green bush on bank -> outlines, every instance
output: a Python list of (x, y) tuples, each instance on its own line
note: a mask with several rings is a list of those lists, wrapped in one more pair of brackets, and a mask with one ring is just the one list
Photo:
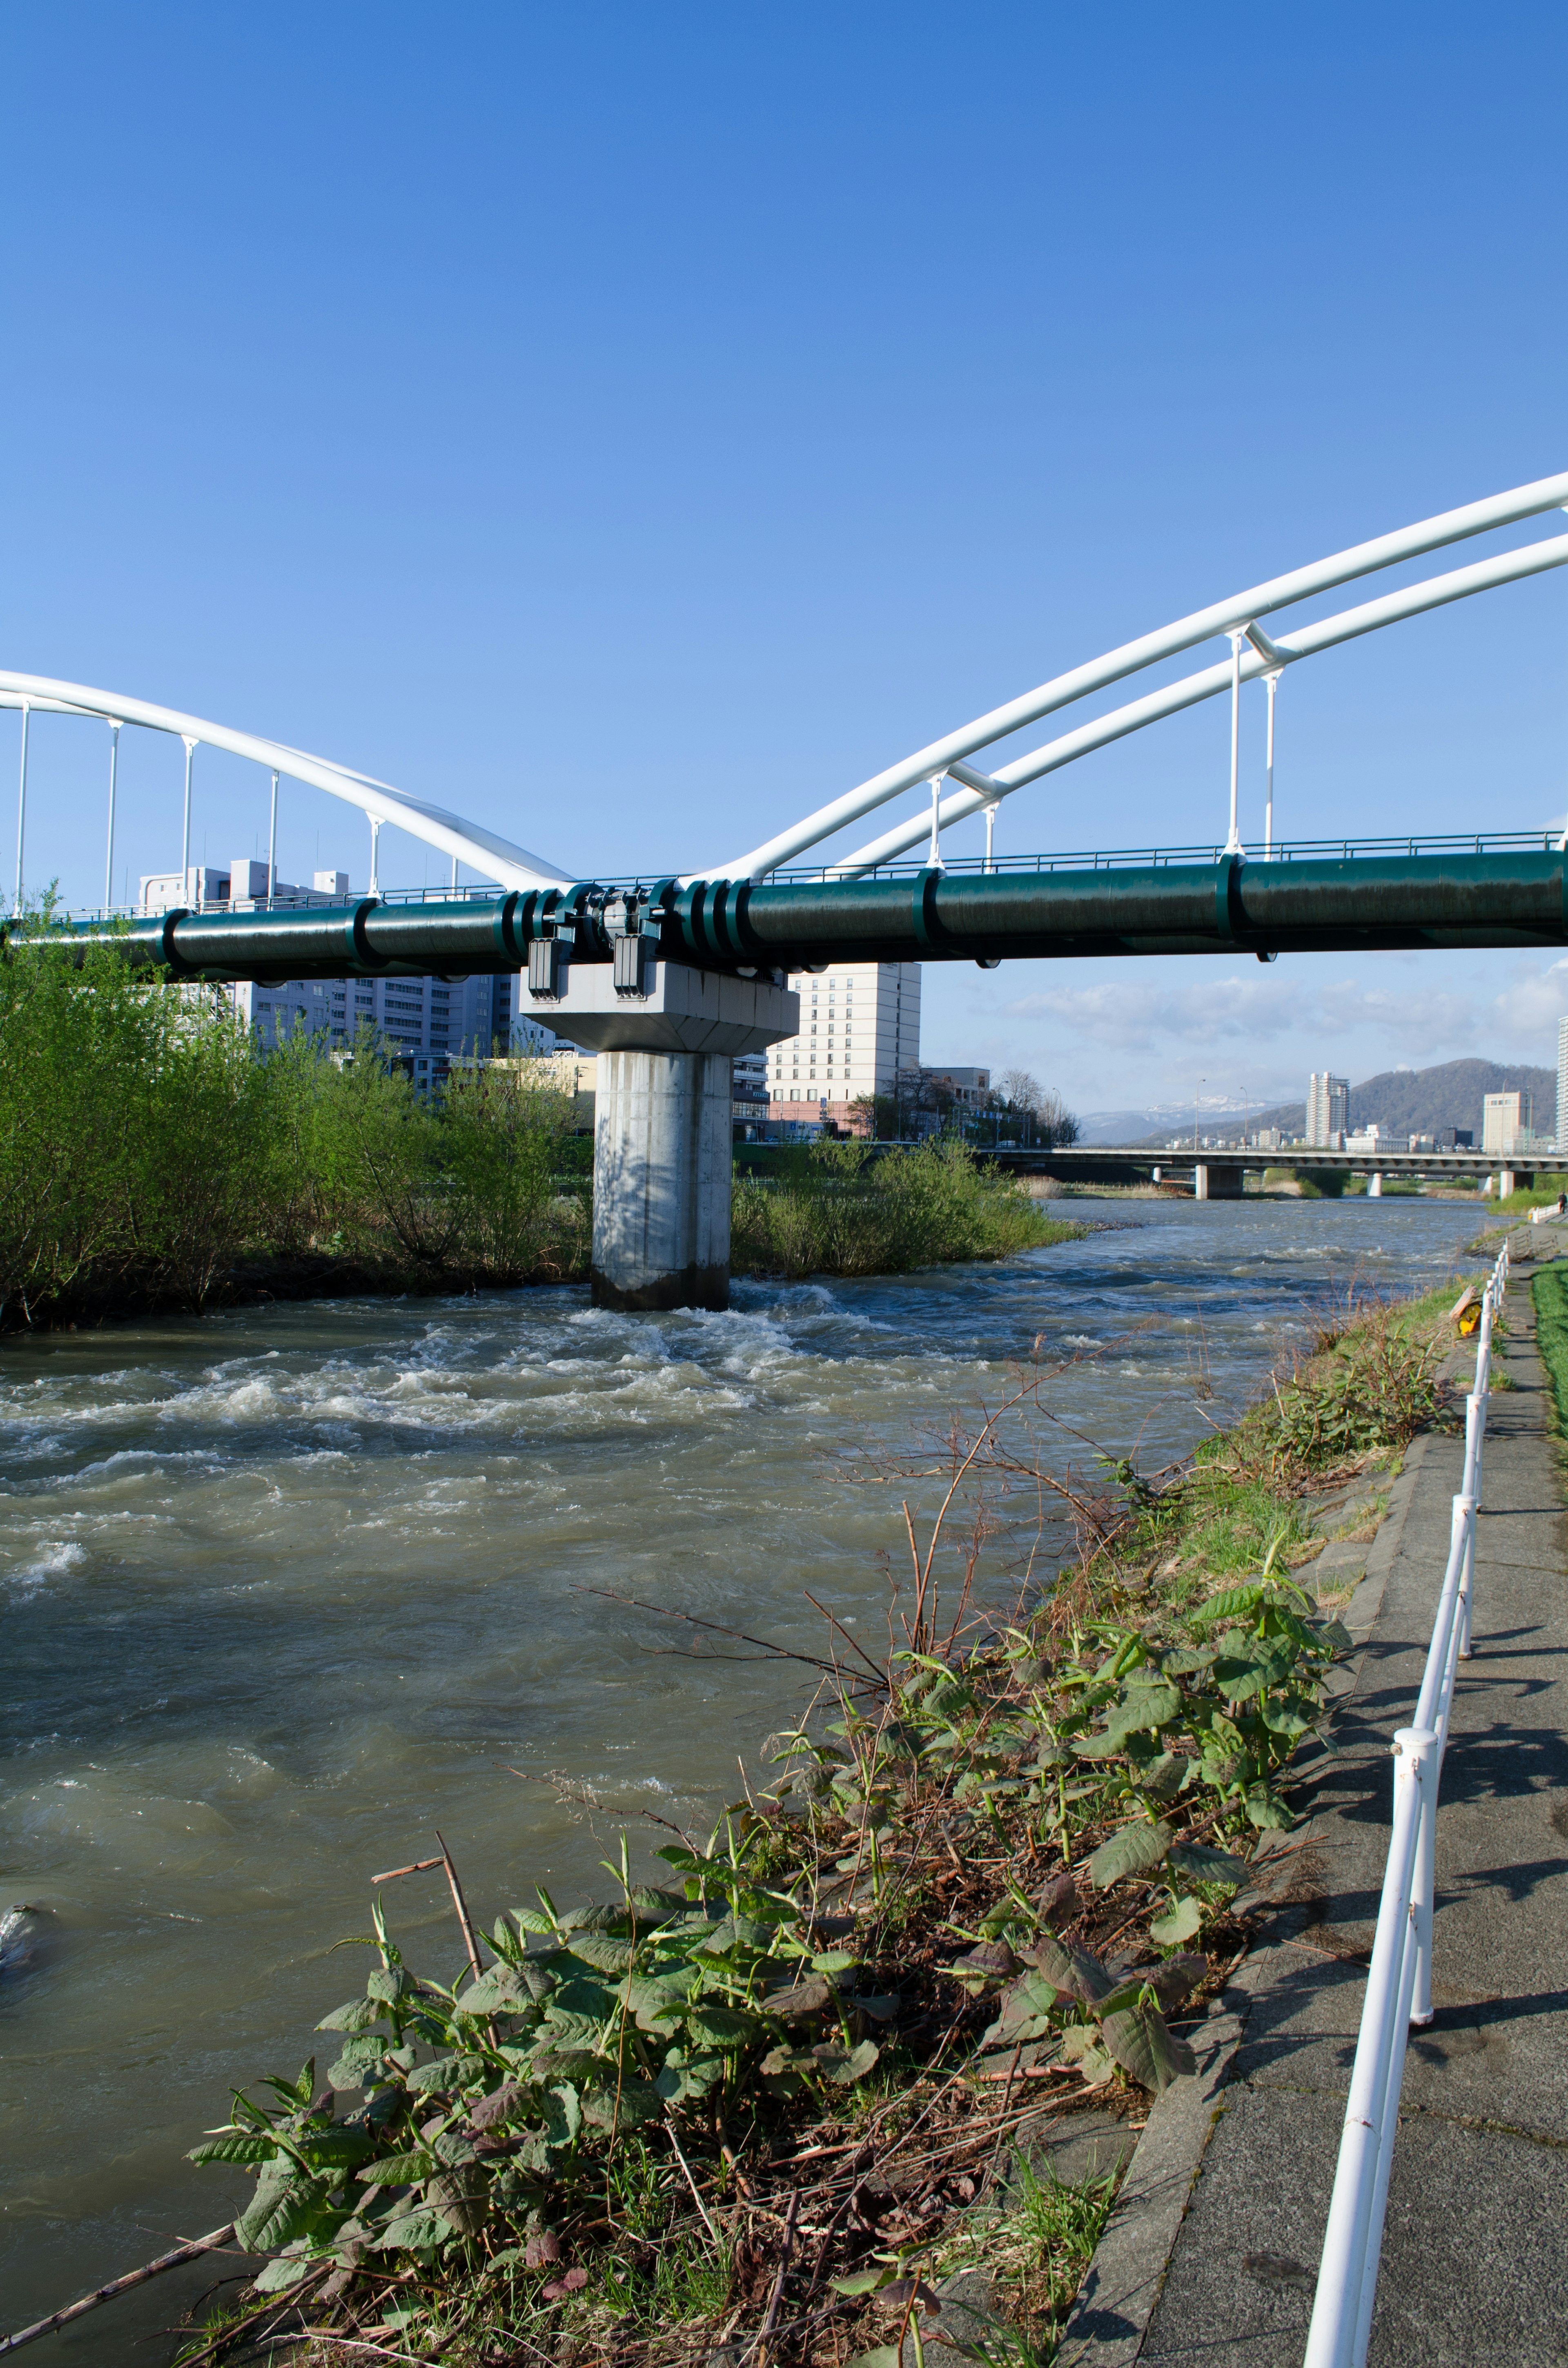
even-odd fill
[(732, 1259), (734, 1271), (796, 1279), (816, 1272), (849, 1275), (897, 1272), (937, 1261), (995, 1258), (1083, 1234), (1083, 1227), (1041, 1217), (1024, 1190), (983, 1165), (963, 1144), (938, 1141), (907, 1151), (875, 1153), (864, 1143), (824, 1140), (787, 1153), (769, 1178), (738, 1177), (733, 1199)]
[(344, 1062), (301, 1031), (266, 1061), (210, 991), (137, 978), (104, 951), (79, 963), (37, 951), (0, 962), (0, 1319), (13, 1326), (93, 1311), (171, 1303), (200, 1310), (232, 1285), (244, 1260), (328, 1262), (368, 1282), (402, 1286), (565, 1278), (586, 1269), (588, 1222), (586, 1185), (554, 1174), (573, 1105), (528, 1067), (458, 1075), (440, 1105), (424, 1103), (366, 1033)]
[[(444, 1289), (582, 1279), (591, 1248), (591, 1146), (574, 1138), (574, 1107), (540, 1063), (453, 1071), (441, 1099), (424, 1100), (366, 1030), (347, 1059), (301, 1030), (265, 1060), (212, 990), (139, 978), (102, 950), (80, 962), (38, 949), (0, 961), (0, 1324), (12, 1327), (168, 1304), (199, 1310), (238, 1289)], [(734, 1269), (767, 1275), (889, 1273), (939, 1260), (998, 1257), (1082, 1231), (1038, 1218), (1028, 1196), (952, 1144), (873, 1157), (863, 1145), (828, 1143), (790, 1150), (769, 1179), (739, 1178), (734, 1194)]]

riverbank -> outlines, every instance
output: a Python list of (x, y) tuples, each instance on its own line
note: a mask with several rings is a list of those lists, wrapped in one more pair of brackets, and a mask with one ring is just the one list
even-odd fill
[[(926, 2283), (963, 2256), (967, 2212), (1004, 2152), (1049, 2114), (1131, 2119), (1191, 2062), (1182, 2031), (1246, 1948), (1252, 1844), (1290, 1823), (1290, 1760), (1347, 1637), (1335, 1620), (1405, 1445), (1445, 1414), (1435, 1370), (1447, 1348), (1448, 1286), (1398, 1311), (1372, 1304), (1323, 1334), (1255, 1408), (1192, 1459), (1152, 1474), (1123, 1458), (1107, 1476), (1026, 1473), (1069, 1508), (1075, 1545), (1008, 1623), (975, 1620), (969, 1501), (1020, 1477), (1020, 1443), (1061, 1372), (1025, 1373), (997, 1411), (949, 1441), (951, 1506), (922, 1539), (893, 1603), (891, 1652), (874, 1657), (835, 1622), (813, 1656), (820, 1707), (773, 1745), (711, 1839), (666, 1844), (664, 1877), (589, 1913), (514, 1907), (487, 1931), (489, 1969), (451, 1986), (403, 1964), (394, 1890), (367, 1993), (328, 2018), (330, 2071), (245, 2114), (207, 2153), (276, 2165), (239, 2225), (239, 2240), (276, 2253), (248, 2325), (278, 2312), (291, 2288), (373, 2323), (446, 2359), (696, 2360), (751, 2312), (805, 2359), (891, 2332), (917, 2307), (941, 2328)], [(993, 2305), (1045, 2358), (1111, 2195), (1096, 2172), (1064, 2203), (1016, 2179), (987, 2247), (1017, 2263), (1017, 2284)], [(364, 2089), (380, 2101), (338, 2121), (333, 2091)], [(462, 1868), (470, 1900), (491, 1890), (483, 1869)]]

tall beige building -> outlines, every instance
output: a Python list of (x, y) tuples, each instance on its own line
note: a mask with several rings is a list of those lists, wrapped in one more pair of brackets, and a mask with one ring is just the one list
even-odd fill
[(865, 1095), (891, 1093), (897, 1072), (919, 1065), (921, 975), (919, 963), (835, 963), (821, 973), (793, 972), (787, 984), (801, 996), (801, 1033), (772, 1047), (767, 1056), (770, 1114), (774, 1119), (820, 1120), (824, 1113), (837, 1124), (846, 1123), (851, 1103)]
[(1525, 1147), (1533, 1138), (1533, 1097), (1528, 1090), (1487, 1095), (1483, 1096), (1483, 1151), (1508, 1154)]

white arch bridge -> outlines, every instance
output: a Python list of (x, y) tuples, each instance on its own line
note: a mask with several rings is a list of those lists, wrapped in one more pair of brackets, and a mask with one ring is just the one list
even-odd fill
[[(618, 1305), (722, 1304), (727, 1300), (731, 1057), (795, 1032), (799, 1002), (783, 985), (788, 970), (856, 959), (997, 961), (1020, 956), (1287, 951), (1568, 944), (1566, 834), (1281, 846), (1272, 827), (1276, 698), (1285, 670), (1357, 638), (1568, 564), (1568, 533), (1540, 539), (1272, 636), (1262, 620), (1309, 598), (1480, 535), (1568, 507), (1568, 472), (1443, 513), (1253, 586), (1073, 668), (922, 748), (756, 845), (699, 869), (607, 884), (586, 880), (453, 811), (332, 760), (144, 700), (59, 679), (0, 670), (0, 705), (22, 711), (13, 940), (37, 939), (25, 919), (28, 726), (35, 712), (98, 720), (109, 728), (105, 913), (62, 926), (70, 939), (182, 977), (234, 980), (527, 969), (525, 1006), (601, 1052), (594, 1261), (596, 1295)], [(1232, 719), (1228, 831), (1222, 846), (995, 863), (991, 827), (1003, 800), (1095, 750), (1228, 691)], [(196, 756), (206, 746), (251, 760), (272, 775), (267, 894), (245, 909), (200, 909), (196, 897), (153, 916), (111, 915), (119, 734), (129, 724), (178, 737), (185, 746), (182, 876), (187, 882)], [(371, 827), (370, 893), (340, 904), (278, 905), (276, 864), (278, 783), (285, 778), (358, 807)], [(1229, 638), (1229, 655), (985, 771), (971, 760), (1024, 727), (1216, 636)], [(391, 823), (451, 859), (484, 875), (494, 887), (415, 901), (381, 894), (377, 843)], [(1263, 679), (1269, 716), (1262, 860), (1249, 860), (1240, 834), (1239, 726), (1243, 686)], [(862, 846), (802, 873), (801, 858), (910, 794), (919, 802)], [(944, 861), (942, 831), (975, 813), (986, 816), (986, 856), (976, 862)]]

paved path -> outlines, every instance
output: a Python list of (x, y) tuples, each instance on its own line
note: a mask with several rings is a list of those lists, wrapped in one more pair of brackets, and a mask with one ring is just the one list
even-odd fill
[[(1516, 1269), (1497, 1363), (1515, 1385), (1492, 1395), (1478, 1544), (1474, 1658), (1461, 1669), (1438, 1814), (1433, 2027), (1411, 2044), (1369, 2368), (1539, 2368), (1568, 2361), (1568, 1550), (1558, 1448), (1548, 1429), (1546, 1379), (1535, 1352), (1528, 1267)], [(1302, 2356), (1386, 1852), (1391, 1796), (1390, 1736), (1409, 1721), (1420, 1680), (1461, 1471), (1462, 1439), (1422, 1440), (1407, 1463), (1408, 1501), (1383, 1572), (1371, 1570), (1348, 1615), (1353, 1631), (1369, 1622), (1368, 1648), (1335, 1728), (1340, 1752), (1315, 1783), (1315, 1812), (1283, 1912), (1245, 1964), (1231, 1999), (1244, 2018), (1197, 2180), (1142, 2348), (1127, 2318), (1085, 2327), (1088, 2362), (1138, 2361), (1143, 2368), (1298, 2368)]]

